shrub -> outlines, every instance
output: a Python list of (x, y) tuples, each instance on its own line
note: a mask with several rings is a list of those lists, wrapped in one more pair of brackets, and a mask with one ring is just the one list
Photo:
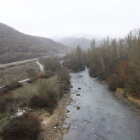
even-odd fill
[(3, 113), (9, 109), (9, 107), (11, 107), (15, 100), (11, 95), (7, 95), (9, 96), (4, 96), (0, 98), (0, 113)]
[(54, 102), (55, 101), (57, 100), (57, 93), (56, 93), (54, 88), (55, 88), (54, 82), (53, 84), (51, 81), (46, 82), (48, 83), (44, 82), (41, 82), (38, 87), (38, 91), (40, 95), (41, 94), (46, 95), (49, 99), (49, 100)]
[(6, 111), (6, 107), (7, 103), (3, 98), (0, 98), (0, 113), (4, 113)]
[(54, 91), (55, 85), (55, 83), (53, 83), (54, 81), (49, 80), (46, 82), (47, 81), (43, 82), (45, 81), (40, 82), (40, 84), (38, 86), (38, 93), (41, 94), (49, 95), (50, 94), (55, 94), (55, 89)]
[(54, 72), (50, 70), (46, 70), (45, 72), (46, 78), (50, 78), (50, 77), (54, 76)]
[(47, 95), (39, 94), (40, 95), (35, 95), (30, 99), (29, 106), (32, 108), (48, 108), (46, 107), (54, 108), (56, 104), (56, 102), (55, 101), (51, 101), (50, 99)]
[(12, 82), (11, 83), (6, 85), (5, 88), (7, 88), (9, 90), (13, 90), (17, 88), (22, 86), (22, 84), (18, 82), (14, 82), (16, 81)]
[(3, 88), (1, 89), (0, 90), (0, 96), (2, 96), (9, 93), (9, 90), (7, 88)]
[(107, 79), (110, 89), (112, 90), (116, 90), (117, 87), (118, 89), (119, 81), (117, 74), (113, 74)]
[(62, 97), (64, 93), (64, 92), (63, 88), (62, 83), (59, 88), (59, 97), (62, 98)]
[(48, 96), (51, 102), (56, 102), (57, 100), (57, 96), (56, 92), (52, 90), (52, 92), (51, 90), (48, 94)]
[(4, 96), (0, 98), (0, 113), (4, 113), (4, 112), (9, 110), (10, 106), (11, 108), (12, 106), (15, 101), (15, 100), (12, 95), (6, 95), (8, 96)]
[(5, 126), (3, 130), (1, 135), (3, 139), (4, 140), (37, 140), (38, 136), (40, 132), (40, 123), (39, 118), (32, 114), (24, 114), (24, 115), (17, 117), (11, 120), (9, 124)]
[(50, 106), (49, 105), (49, 98), (45, 95), (41, 94), (39, 95), (35, 95), (30, 99), (29, 106), (32, 108), (42, 108)]
[(140, 80), (139, 79), (135, 77), (136, 78), (132, 77), (134, 78), (130, 81), (129, 80), (127, 87), (128, 85), (128, 89), (129, 89), (131, 94), (134, 95), (140, 95)]
[(61, 68), (60, 62), (56, 59), (54, 58), (43, 58), (39, 60), (44, 66), (44, 70), (46, 71), (50, 70), (50, 71), (54, 72), (59, 69)]
[(38, 73), (33, 69), (31, 68), (27, 70), (27, 74), (28, 78), (30, 78), (29, 82), (31, 83), (38, 79)]
[(2, 98), (8, 103), (9, 104), (15, 103), (14, 102), (15, 100), (12, 95), (8, 95)]
[(65, 82), (65, 83), (69, 85), (70, 83), (70, 76), (66, 69), (67, 68), (63, 68), (61, 69), (57, 72), (58, 78), (59, 78), (61, 83)]

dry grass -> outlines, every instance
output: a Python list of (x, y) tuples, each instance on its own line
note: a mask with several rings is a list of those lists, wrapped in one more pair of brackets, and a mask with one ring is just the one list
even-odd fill
[(38, 94), (39, 94), (38, 91), (38, 87), (41, 82), (47, 82), (45, 83), (51, 82), (54, 86), (56, 84), (57, 80), (57, 76), (54, 76), (48, 79), (40, 79), (32, 83), (25, 83), (24, 82), (23, 87), (15, 89), (13, 92), (14, 98), (20, 98), (18, 97), (23, 98), (30, 99), (33, 95)]
[(118, 88), (116, 89), (118, 93), (123, 94), (124, 94), (124, 89), (122, 88)]
[[(8, 113), (7, 111), (2, 114), (0, 114), (0, 133), (2, 129), (9, 121), (9, 117), (17, 111), (17, 109), (26, 107), (27, 106), (28, 106), (29, 101), (33, 96), (34, 95), (38, 95), (39, 93), (38, 94), (38, 89), (39, 83), (44, 82), (48, 83), (48, 82), (54, 85), (55, 86), (57, 82), (57, 76), (54, 76), (48, 79), (40, 79), (32, 83), (23, 83), (23, 86), (12, 91), (12, 96), (15, 100), (15, 102), (8, 107)], [(10, 97), (9, 96), (9, 94), (7, 94), (3, 97), (6, 98)], [(10, 112), (13, 108), (14, 109), (12, 113)], [(0, 139), (1, 140), (1, 137)]]
[[(131, 96), (134, 94), (130, 93), (125, 96), (129, 99), (128, 100), (139, 105), (140, 107), (140, 96), (136, 95), (138, 96)], [(123, 88), (117, 88), (117, 92), (121, 95), (125, 95), (123, 94), (125, 93)]]
[(18, 81), (23, 80), (28, 78), (27, 75), (27, 70), (30, 68), (32, 68), (38, 71), (39, 73), (39, 66), (34, 62), (28, 62), (26, 63), (15, 65), (8, 67), (9, 66), (1, 68), (0, 69), (0, 86), (5, 86), (3, 85), (9, 84), (10, 81)]
[(140, 97), (138, 96), (135, 97), (129, 94), (128, 93), (127, 97), (130, 101), (135, 103), (139, 105), (140, 105)]
[(33, 114), (24, 114), (24, 115), (14, 118), (5, 126), (2, 132), (2, 136), (3, 140), (26, 140), (24, 139), (29, 140), (37, 140), (39, 134), (41, 130), (40, 123), (40, 121), (38, 117)]

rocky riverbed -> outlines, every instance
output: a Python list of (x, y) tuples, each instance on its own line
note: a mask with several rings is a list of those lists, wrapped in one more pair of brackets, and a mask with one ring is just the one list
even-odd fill
[(73, 101), (70, 105), (68, 105), (66, 109), (70, 111), (66, 113), (68, 117), (67, 117), (65, 121), (68, 124), (65, 126), (70, 126), (69, 132), (63, 136), (63, 140), (139, 140), (140, 134), (140, 119), (137, 113), (133, 110), (125, 103), (121, 100), (115, 97), (113, 92), (109, 90), (107, 85), (98, 78), (94, 78), (90, 77), (88, 73), (88, 69), (85, 69), (87, 70), (81, 72), (75, 73), (71, 73), (71, 83), (73, 87), (71, 90), (71, 97)]

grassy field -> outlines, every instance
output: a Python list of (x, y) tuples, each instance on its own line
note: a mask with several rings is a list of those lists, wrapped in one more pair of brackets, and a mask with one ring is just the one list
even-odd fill
[(54, 76), (48, 79), (39, 79), (36, 81), (32, 83), (23, 83), (23, 87), (15, 89), (13, 92), (14, 98), (19, 98), (17, 97), (29, 99), (33, 96), (31, 95), (38, 94), (38, 87), (41, 82), (51, 83), (51, 84), (55, 85), (57, 81), (57, 76)]
[[(14, 111), (12, 113), (8, 111), (7, 111), (4, 113), (0, 114), (0, 132), (1, 132), (3, 127), (10, 121), (11, 116), (15, 114), (18, 110), (18, 109), (25, 108), (23, 107), (27, 108), (28, 107), (28, 103), (32, 96), (36, 94), (39, 94), (38, 91), (39, 84), (43, 82), (53, 85), (56, 89), (57, 85), (56, 87), (57, 81), (57, 77), (56, 75), (48, 79), (39, 79), (32, 83), (23, 83), (23, 86), (12, 91), (11, 95), (6, 95), (5, 98), (9, 96), (11, 96), (15, 99), (17, 99), (17, 101), (13, 103), (11, 107), (15, 108), (14, 109)], [(26, 106), (23, 106), (24, 105)]]
[[(34, 62), (30, 62), (22, 64), (17, 64), (13, 66), (12, 65), (0, 68), (0, 77), (1, 75), (0, 82), (1, 84), (6, 85), (4, 88), (0, 89), (0, 136), (5, 140), (9, 139), (15, 140), (15, 138), (22, 139), (22, 137), (30, 139), (31, 135), (33, 139), (33, 137), (39, 135), (42, 130), (42, 125), (40, 115), (43, 111), (45, 116), (49, 114), (49, 116), (53, 114), (56, 107), (58, 107), (58, 102), (63, 96), (63, 95), (68, 93), (70, 86), (70, 78), (69, 74), (65, 68), (61, 68), (58, 60), (54, 59), (46, 59), (45, 62), (45, 72), (41, 73), (38, 65)], [(26, 78), (30, 78), (29, 82), (20, 83), (17, 81), (28, 79)], [(30, 119), (34, 117), (34, 120)], [(37, 129), (31, 129), (35, 127)], [(23, 118), (24, 120), (26, 122), (23, 122)], [(23, 134), (19, 134), (19, 132), (22, 133)], [(14, 130), (13, 128), (14, 125)]]
[(39, 72), (39, 67), (35, 62), (35, 61), (33, 62), (29, 62), (15, 65), (7, 66), (0, 68), (0, 87), (5, 85), (12, 81), (18, 81), (23, 80), (28, 78), (27, 75), (27, 70), (30, 68), (32, 68)]

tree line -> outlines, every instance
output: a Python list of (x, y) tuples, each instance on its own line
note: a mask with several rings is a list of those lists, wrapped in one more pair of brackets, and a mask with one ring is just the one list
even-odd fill
[(115, 90), (117, 89), (115, 88), (124, 88), (126, 92), (135, 95), (139, 94), (140, 90), (140, 30), (133, 30), (135, 31), (130, 31), (130, 33), (125, 37), (121, 39), (115, 39), (117, 38), (112, 39), (108, 37), (102, 40), (100, 44), (96, 44), (96, 41), (93, 39), (91, 43), (91, 47), (86, 51), (81, 50), (79, 46), (77, 49), (68, 54), (66, 58), (67, 59), (65, 63), (70, 69), (70, 66), (72, 70), (77, 71), (82, 70), (86, 65), (89, 69), (89, 73), (92, 77), (96, 77), (99, 76), (106, 80), (108, 82), (110, 89)]

